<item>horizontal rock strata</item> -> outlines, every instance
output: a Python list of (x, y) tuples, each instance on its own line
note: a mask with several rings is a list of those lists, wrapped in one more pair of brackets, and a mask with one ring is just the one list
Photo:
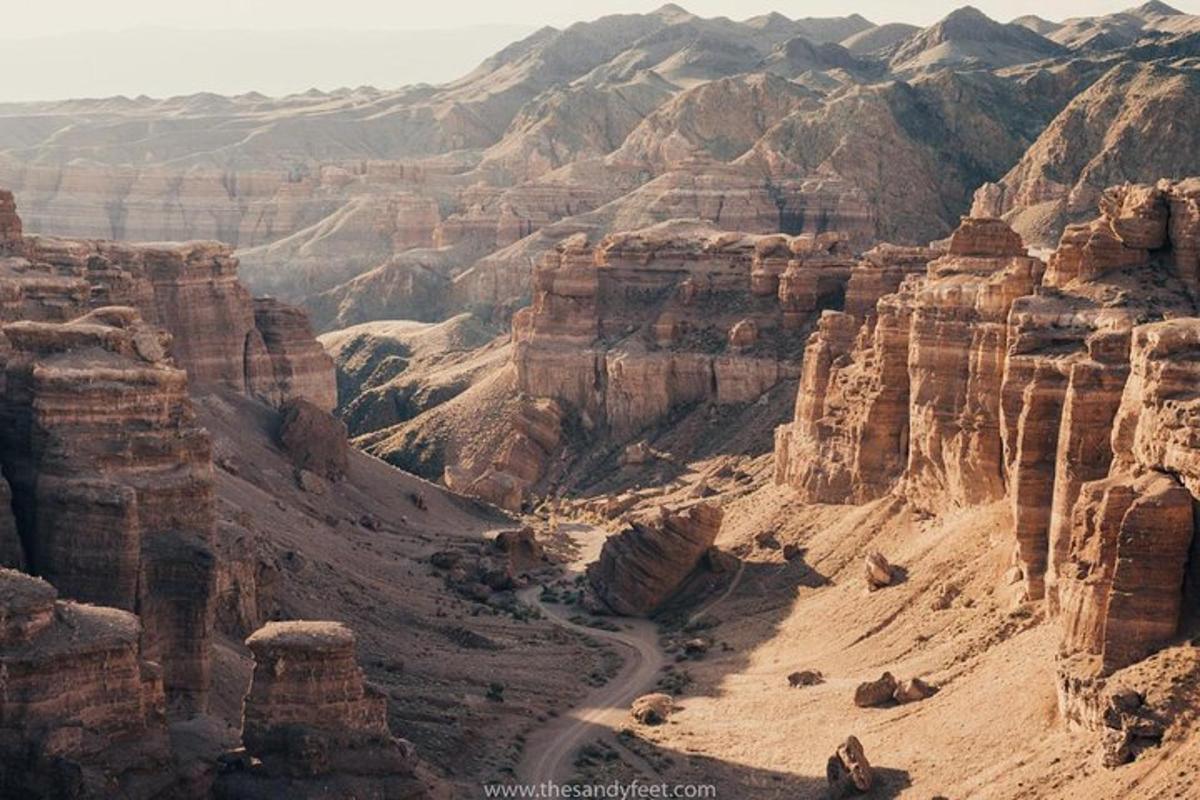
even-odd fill
[(160, 797), (172, 782), (160, 667), (144, 658), (140, 648), (140, 627), (136, 617), (124, 611), (57, 600), (57, 592), (44, 581), (12, 570), (0, 569), (0, 668), (4, 689), (0, 696), (0, 795), (7, 797), (106, 797), (119, 785), (125, 798)]
[(5, 371), (6, 390), (0, 401), (0, 457), (14, 496), (14, 508), (27, 568), (47, 579), (68, 598), (139, 612), (144, 627), (142, 647), (147, 657), (162, 662), (165, 686), (173, 709), (186, 713), (204, 710), (208, 690), (213, 593), (213, 559), (211, 548), (214, 522), (211, 450), (208, 434), (194, 424), (186, 375), (166, 358), (170, 336), (143, 322), (133, 308), (101, 308), (70, 323), (16, 322), (2, 328), (12, 348)]
[(653, 518), (633, 521), (628, 529), (609, 537), (605, 543), (598, 561), (589, 566), (587, 573), (591, 585), (603, 602), (618, 613), (628, 615), (649, 615), (664, 606), (697, 567), (715, 540), (722, 522), (722, 511), (719, 506), (706, 502), (699, 502), (680, 508), (661, 508)]

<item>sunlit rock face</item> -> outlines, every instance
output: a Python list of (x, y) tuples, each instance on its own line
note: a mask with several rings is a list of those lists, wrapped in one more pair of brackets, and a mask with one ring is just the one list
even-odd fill
[(1192, 456), (1194, 357), (1200, 346), (1195, 310), (1197, 231), (1194, 180), (1114, 187), (1104, 194), (1097, 220), (1068, 228), (1047, 265), (1025, 254), (1020, 238), (999, 219), (966, 219), (923, 274), (911, 273), (864, 318), (828, 311), (809, 341), (795, 420), (776, 433), (776, 480), (815, 502), (861, 502), (890, 492), (931, 513), (1007, 499), (1011, 508), (1013, 557), (1028, 600), (1044, 600), (1060, 621), (1070, 674), (1111, 673), (1144, 658), (1176, 634), (1184, 596), (1184, 572), (1193, 551), (1192, 497), (1200, 497)]
[(633, 521), (627, 529), (607, 539), (599, 560), (588, 568), (589, 582), (603, 602), (618, 613), (629, 615), (648, 615), (660, 609), (680, 588), (684, 581), (700, 564), (719, 532), (723, 515), (721, 508), (713, 503), (700, 502), (681, 508), (662, 508), (651, 518)]

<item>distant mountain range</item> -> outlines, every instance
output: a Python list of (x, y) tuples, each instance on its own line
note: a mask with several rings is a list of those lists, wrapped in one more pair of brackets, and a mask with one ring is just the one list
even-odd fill
[[(145, 75), (137, 92), (97, 99), (0, 105), (0, 183), (18, 192), (27, 229), (44, 233), (139, 239), (217, 238), (240, 247), (244, 276), (254, 289), (306, 304), (322, 329), (382, 318), (439, 319), (464, 308), (508, 307), (528, 297), (531, 263), (565, 237), (634, 229), (682, 217), (749, 233), (843, 231), (860, 248), (881, 240), (919, 244), (947, 235), (968, 211), (1004, 216), (1033, 244), (1052, 243), (1066, 223), (1092, 214), (1101, 187), (1200, 173), (1200, 19), (1153, 1), (1116, 14), (1054, 22), (1027, 16), (1005, 24), (964, 6), (931, 26), (876, 25), (861, 16), (795, 19), (773, 13), (741, 21), (700, 17), (672, 4), (647, 14), (617, 14), (559, 29), (546, 27), (508, 43), (457, 79), (391, 89), (406, 73), (398, 65), (391, 83), (269, 97), (265, 92), (201, 93), (153, 99), (155, 75)], [(312, 71), (290, 77), (301, 86), (318, 73), (334, 84), (336, 53), (362, 45), (355, 36), (311, 46)], [(174, 59), (217, 71), (246, 72), (247, 55), (177, 51)], [(71, 46), (43, 42), (43, 58), (70, 58)], [(37, 85), (36, 69), (8, 68), (13, 81)], [(392, 33), (371, 40), (386, 50)], [(292, 60), (274, 53), (282, 72)]]
[(25, 38), (8, 38), (16, 33), (8, 30), (0, 41), (0, 70), (6, 75), (21, 75), (21, 81), (8, 80), (0, 89), (0, 102), (142, 94), (163, 97), (202, 91), (229, 94), (256, 91), (275, 96), (317, 88), (328, 90), (370, 84), (392, 87), (404, 84), (445, 82), (471, 69), (487, 54), (533, 31), (535, 26), (500, 24), (432, 30), (318, 30), (266, 31), (233, 29), (211, 31), (141, 28), (113, 32), (84, 32)]

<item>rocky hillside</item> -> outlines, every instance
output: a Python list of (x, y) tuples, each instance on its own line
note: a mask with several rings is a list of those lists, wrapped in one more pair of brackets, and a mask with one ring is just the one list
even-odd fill
[[(0, 107), (0, 181), (20, 191), (29, 228), (43, 234), (149, 240), (217, 239), (238, 249), (246, 282), (256, 291), (308, 306), (322, 330), (394, 317), (436, 321), (477, 306), (517, 304), (529, 296), (528, 266), (563, 239), (584, 230), (594, 236), (694, 216), (723, 229), (770, 233), (844, 231), (865, 250), (881, 239), (917, 244), (949, 234), (979, 186), (989, 182), (989, 211), (1011, 217), (1033, 243), (1051, 244), (1065, 223), (1084, 215), (1104, 185), (1196, 172), (1193, 148), (1165, 108), (1186, 109), (1187, 76), (1143, 92), (1135, 74), (1146, 68), (1190, 73), (1197, 18), (1153, 3), (1123, 13), (1053, 23), (1025, 18), (1005, 25), (967, 6), (924, 30), (897, 24), (877, 26), (860, 16), (794, 19), (775, 13), (741, 21), (705, 19), (670, 4), (650, 13), (613, 15), (561, 29), (545, 28), (498, 52), (469, 74), (445, 85), (313, 92), (278, 99), (260, 95), (114, 98)], [(1064, 215), (1041, 207), (1052, 187), (1083, 188)], [(1136, 131), (1137, 137), (1105, 135), (1110, 128)], [(1069, 154), (1053, 141), (1073, 136)]]
[[(575, 674), (600, 670), (603, 654), (578, 648), (571, 637), (534, 644), (553, 632), (547, 623), (526, 619), (514, 595), (521, 573), (539, 568), (485, 542), (483, 533), (509, 520), (348, 448), (345, 426), (330, 414), (336, 400), (334, 364), (314, 340), (303, 312), (274, 300), (253, 299), (237, 278), (237, 261), (221, 243), (135, 244), (25, 236), (11, 193), (0, 192), (0, 638), (0, 795), (6, 797), (181, 798), (300, 796), (444, 797), (504, 776), (501, 766), (530, 724), (578, 687), (513, 667), (543, 657)], [(503, 673), (506, 705), (445, 716), (443, 708), (483, 698)], [(459, 565), (453, 576), (429, 566), (435, 551)]]

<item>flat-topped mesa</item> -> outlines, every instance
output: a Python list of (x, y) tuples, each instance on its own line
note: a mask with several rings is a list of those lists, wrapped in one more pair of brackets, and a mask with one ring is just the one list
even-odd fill
[(142, 657), (138, 619), (129, 612), (60, 601), (54, 588), (41, 579), (0, 568), (0, 672), (4, 677), (4, 691), (0, 693), (0, 769), (0, 795), (7, 797), (107, 797), (118, 784), (127, 798), (161, 797), (173, 781), (160, 669)]
[[(611, 234), (593, 247), (582, 237), (573, 237), (543, 259), (535, 273), (535, 295), (531, 313), (519, 325), (516, 359), (520, 389), (531, 396), (554, 398), (584, 416), (585, 426), (605, 428), (621, 440), (665, 418), (674, 408), (699, 401), (732, 404), (751, 402), (789, 374), (789, 364), (803, 339), (794, 331), (814, 322), (819, 308), (840, 305), (851, 262), (843, 237), (828, 234), (801, 237), (767, 236), (719, 232), (702, 225), (673, 222), (634, 232)], [(730, 345), (730, 331), (749, 319), (757, 335)]]
[(649, 615), (663, 608), (679, 591), (686, 581), (700, 566), (720, 530), (723, 514), (719, 505), (701, 501), (678, 507), (660, 507), (655, 515), (632, 521), (627, 529), (607, 538), (599, 559), (588, 567), (587, 576), (598, 597), (618, 614), (640, 616)]
[(277, 405), (293, 397), (303, 397), (330, 411), (336, 403), (333, 365), (313, 337), (304, 313), (268, 299), (257, 306), (237, 277), (238, 261), (229, 245), (208, 241), (133, 244), (98, 240), (76, 240), (20, 235), (20, 225), (10, 193), (0, 193), (0, 207), (9, 206), (8, 242), (0, 245), (0, 265), (0, 320), (32, 319), (66, 321), (88, 309), (121, 304), (138, 308), (145, 320), (161, 325), (173, 334), (173, 357), (187, 372), (194, 387), (221, 386), (256, 396)]
[(70, 323), (18, 322), (5, 325), (2, 334), (12, 345), (5, 371), (5, 391), (0, 397), (0, 458), (14, 497), (13, 504), (25, 565), (72, 599), (137, 611), (143, 622), (142, 648), (147, 657), (160, 662), (172, 712), (184, 715), (203, 711), (207, 704), (214, 595), (214, 562), (210, 545), (215, 528), (210, 438), (194, 421), (186, 373), (169, 361), (170, 334), (144, 322), (132, 307), (100, 308)]
[[(365, 682), (355, 656), (355, 636), (349, 628), (337, 622), (290, 621), (268, 623), (245, 640), (254, 657), (255, 666), (249, 693), (244, 702), (243, 739), (247, 753), (262, 763), (246, 772), (228, 775), (230, 789), (281, 780), (303, 797), (309, 795), (309, 779), (315, 792), (330, 782), (359, 782), (358, 790), (343, 796), (411, 796), (407, 794), (378, 793), (387, 787), (406, 786), (413, 773), (415, 757), (409, 742), (393, 737), (387, 723), (386, 697)], [(227, 796), (270, 796), (258, 794), (240, 795), (235, 792)]]

